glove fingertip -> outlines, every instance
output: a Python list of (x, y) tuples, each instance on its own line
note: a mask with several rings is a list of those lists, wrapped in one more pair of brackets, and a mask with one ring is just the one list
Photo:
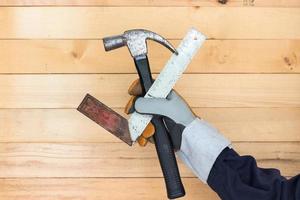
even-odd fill
[(142, 147), (145, 147), (147, 145), (148, 141), (147, 139), (142, 136), (140, 136), (137, 140), (138, 144)]
[(139, 97), (138, 99), (137, 97), (134, 103), (134, 108), (137, 112), (142, 113), (143, 113), (143, 108), (145, 108), (144, 102), (144, 98), (143, 97)]
[(145, 114), (152, 114), (157, 115), (168, 116), (168, 111), (171, 110), (171, 106), (172, 106), (168, 100), (163, 98), (146, 98), (140, 97), (136, 99), (135, 104), (135, 109), (138, 113)]
[(134, 97), (133, 95), (127, 103), (124, 109), (124, 111), (126, 114), (130, 114), (134, 112), (135, 110), (134, 106), (136, 99), (135, 95)]
[(148, 138), (149, 138), (154, 135), (155, 131), (155, 129), (154, 125), (150, 122), (145, 129), (142, 135), (143, 137)]
[(140, 80), (138, 79), (137, 79), (129, 86), (128, 90), (128, 94), (136, 96), (138, 96), (142, 94), (142, 89), (140, 84)]

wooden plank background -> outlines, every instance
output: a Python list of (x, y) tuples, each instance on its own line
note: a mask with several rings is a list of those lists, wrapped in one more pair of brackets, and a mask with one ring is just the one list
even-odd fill
[[(232, 141), (235, 148), (242, 155), (254, 155), (261, 167), (279, 168), (286, 177), (297, 175), (300, 170), (300, 36), (300, 0), (229, 0), (225, 5), (213, 0), (79, 0), (1, 0), (0, 6), (0, 164), (0, 199), (11, 200), (20, 199), (37, 200), (60, 199), (64, 200), (75, 199), (166, 199), (162, 176), (153, 146), (142, 148), (135, 146), (130, 148), (75, 110), (84, 95), (88, 92), (100, 99), (120, 113), (129, 97), (126, 93), (128, 85), (137, 77), (132, 60), (126, 48), (107, 53), (103, 48), (101, 39), (106, 36), (120, 33), (127, 29), (136, 28), (146, 28), (158, 32), (168, 38), (176, 46), (192, 25), (207, 35), (208, 39), (176, 87), (191, 105), (197, 114), (214, 125)], [(180, 161), (180, 168), (187, 194), (184, 199), (220, 199), (208, 187), (200, 182)], [(170, 55), (169, 51), (157, 44), (149, 41), (149, 57), (153, 72), (158, 73)]]

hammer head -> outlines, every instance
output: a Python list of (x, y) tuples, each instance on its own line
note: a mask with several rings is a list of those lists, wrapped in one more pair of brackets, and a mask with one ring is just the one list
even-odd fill
[(132, 29), (134, 30), (129, 30), (124, 32), (124, 34), (110, 37), (107, 37), (103, 39), (104, 46), (106, 51), (108, 51), (127, 45), (132, 57), (136, 57), (142, 55), (146, 55), (147, 53), (147, 45), (146, 40), (149, 39), (157, 42), (161, 44), (167, 48), (172, 52), (176, 54), (178, 54), (178, 53), (174, 47), (164, 38), (158, 34), (148, 30), (140, 29)]

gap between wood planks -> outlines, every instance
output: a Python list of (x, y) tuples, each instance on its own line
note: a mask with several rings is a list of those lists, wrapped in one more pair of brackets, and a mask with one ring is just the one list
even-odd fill
[(271, 1), (265, 0), (255, 0), (257, 1), (249, 0), (239, 0), (235, 1), (229, 0), (224, 4), (219, 3), (218, 0), (192, 0), (194, 1), (186, 0), (163, 0), (165, 1), (157, 0), (150, 0), (152, 1), (144, 0), (136, 0), (132, 1), (124, 0), (112, 0), (108, 1), (100, 0), (76, 0), (78, 1), (62, 0), (58, 1), (50, 0), (45, 1), (41, 0), (38, 1), (34, 0), (29, 1), (27, 0), (12, 0), (8, 1), (4, 1), (0, 2), (0, 6), (29, 6), (27, 7), (34, 6), (82, 6), (80, 7), (87, 6), (113, 6), (118, 7), (135, 6), (140, 7), (157, 6), (161, 7), (168, 6), (185, 6), (189, 7), (194, 6), (246, 6), (254, 7), (252, 6), (275, 7), (291, 7), (300, 6), (299, 1), (295, 0), (275, 0)]

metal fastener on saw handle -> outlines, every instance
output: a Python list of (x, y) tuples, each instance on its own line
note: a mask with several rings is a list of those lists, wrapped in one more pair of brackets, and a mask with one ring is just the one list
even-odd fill
[[(150, 68), (149, 63), (147, 56), (147, 45), (146, 40), (149, 39), (157, 42), (161, 44), (167, 48), (174, 53), (178, 54), (176, 50), (166, 39), (159, 35), (151, 31), (146, 30), (142, 29), (134, 29), (123, 32), (125, 34), (109, 37), (103, 39), (104, 46), (106, 51), (109, 51), (126, 45), (128, 48), (134, 60), (140, 79), (144, 95), (148, 91), (151, 86), (153, 81)], [(173, 199), (184, 196), (185, 192), (181, 179), (178, 168), (177, 162), (175, 156), (168, 134), (161, 117), (157, 116), (153, 116), (152, 122), (155, 127), (155, 132), (154, 137), (156, 149), (162, 170), (166, 186), (168, 197), (169, 199)]]

